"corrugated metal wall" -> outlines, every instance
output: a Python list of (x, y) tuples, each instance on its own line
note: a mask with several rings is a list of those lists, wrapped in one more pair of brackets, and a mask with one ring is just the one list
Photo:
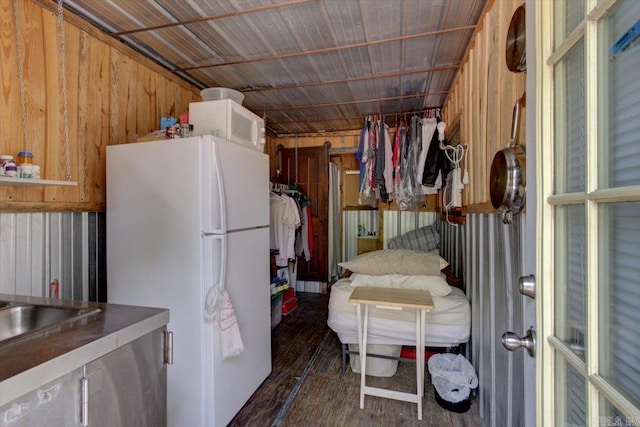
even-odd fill
[(440, 229), (440, 255), (447, 260), (452, 271), (457, 277), (464, 281), (464, 272), (463, 255), (465, 252), (466, 243), (465, 238), (465, 226), (453, 225), (446, 222), (441, 222)]
[(522, 425), (524, 414), (524, 383), (516, 379), (523, 378), (525, 351), (509, 352), (502, 346), (501, 337), (505, 331), (526, 331), (523, 319), (523, 297), (518, 291), (517, 282), (524, 269), (523, 264), (525, 220), (524, 215), (515, 216), (512, 224), (504, 225), (499, 214), (469, 214), (466, 218), (466, 225), (456, 227), (442, 222), (441, 233), (441, 254), (450, 261), (453, 271), (461, 272), (472, 307), (472, 333), (468, 355), (479, 376), (479, 385), (477, 392), (480, 414), (487, 426), (510, 425)]
[(0, 213), (0, 293), (34, 296), (49, 296), (49, 284), (52, 279), (58, 279), (61, 285), (60, 297), (66, 299), (106, 301), (106, 257), (105, 232), (105, 215), (101, 213), (65, 213)]
[(342, 260), (345, 261), (357, 256), (357, 247), (358, 225), (363, 225), (366, 232), (378, 230), (378, 210), (345, 210), (343, 213)]
[[(438, 218), (439, 214), (432, 212), (410, 211), (399, 211), (385, 210), (383, 213), (384, 228), (383, 233), (383, 248), (386, 249), (389, 239), (415, 229), (432, 224)], [(440, 220), (435, 223), (439, 224)]]
[[(383, 213), (383, 248), (385, 248), (389, 239), (402, 234), (408, 231), (432, 224), (437, 219), (438, 214), (434, 212), (397, 211), (385, 210)], [(366, 232), (373, 231), (378, 232), (378, 210), (352, 210), (350, 211), (343, 211), (343, 237), (342, 241), (343, 247), (343, 260), (349, 260), (357, 255), (357, 247), (358, 225), (363, 225)]]

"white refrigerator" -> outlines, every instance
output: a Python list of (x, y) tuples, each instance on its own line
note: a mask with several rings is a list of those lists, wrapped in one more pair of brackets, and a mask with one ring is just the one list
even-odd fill
[[(224, 426), (231, 420), (271, 371), (269, 260), (269, 157), (255, 149), (210, 136), (199, 136), (191, 138), (107, 146), (106, 228), (107, 232), (107, 299), (112, 303), (170, 308), (170, 321), (168, 328), (173, 334), (173, 364), (167, 368), (167, 409), (169, 426)], [(222, 282), (231, 298), (244, 350), (237, 356), (222, 360), (219, 326), (206, 317), (207, 294)]]

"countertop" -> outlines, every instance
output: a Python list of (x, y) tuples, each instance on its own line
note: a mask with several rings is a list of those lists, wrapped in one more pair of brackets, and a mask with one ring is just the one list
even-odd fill
[(169, 321), (169, 309), (140, 307), (123, 305), (20, 296), (0, 294), (0, 301), (24, 303), (66, 306), (88, 309), (99, 308), (99, 312), (84, 319), (60, 326), (53, 331), (41, 333), (5, 344), (0, 346), (0, 407), (44, 384), (50, 382), (142, 336), (166, 325)]

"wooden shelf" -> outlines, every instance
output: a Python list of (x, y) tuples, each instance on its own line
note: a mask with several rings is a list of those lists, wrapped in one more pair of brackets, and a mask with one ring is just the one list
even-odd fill
[(73, 181), (45, 180), (47, 179), (36, 179), (16, 178), (10, 177), (0, 176), (0, 185), (21, 186), (36, 186), (40, 185), (45, 186), (77, 186), (77, 182)]

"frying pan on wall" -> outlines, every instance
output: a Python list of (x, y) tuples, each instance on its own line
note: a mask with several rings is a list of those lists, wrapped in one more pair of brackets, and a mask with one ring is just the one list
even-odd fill
[(490, 174), (490, 196), (493, 207), (503, 213), (502, 221), (506, 224), (511, 223), (514, 215), (520, 213), (525, 204), (526, 188), (526, 162), (525, 149), (517, 143), (519, 124), (520, 108), (524, 98), (518, 98), (513, 109), (511, 132), (511, 139), (507, 147), (496, 153), (492, 162)]
[(526, 71), (526, 37), (525, 14), (525, 6), (523, 4), (516, 9), (511, 19), (508, 30), (505, 51), (506, 63), (509, 70), (513, 72), (521, 72)]

